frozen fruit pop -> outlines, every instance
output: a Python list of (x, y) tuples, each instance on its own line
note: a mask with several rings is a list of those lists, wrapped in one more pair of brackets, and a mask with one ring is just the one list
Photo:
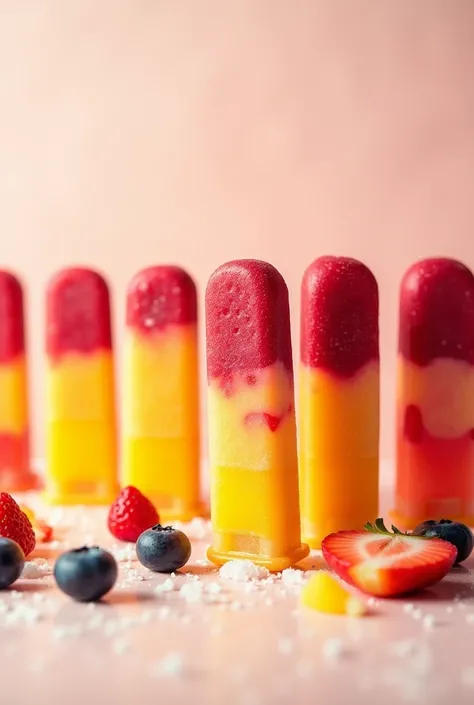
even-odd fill
[(38, 479), (30, 470), (27, 376), (24, 334), (23, 295), (21, 284), (13, 274), (0, 270), (0, 490), (9, 492), (35, 489), (38, 485)]
[(46, 398), (47, 416), (47, 475), (46, 494), (49, 501), (58, 504), (109, 504), (118, 493), (114, 380), (109, 295), (107, 284), (97, 272), (83, 268), (64, 269), (54, 276), (47, 290), (47, 394)]
[(412, 528), (423, 520), (450, 517), (472, 526), (474, 521), (474, 277), (470, 270), (461, 263), (451, 259), (438, 258), (419, 261), (409, 268), (402, 280), (400, 298), (397, 413), (396, 509), (393, 516), (404, 528)]
[(326, 535), (344, 529), (362, 529), (367, 521), (376, 520), (378, 507), (379, 430), (379, 364), (378, 287), (373, 274), (362, 262), (346, 257), (325, 256), (314, 261), (305, 272), (302, 283), (301, 304), (301, 351), (299, 386), (300, 458), (301, 507), (303, 539), (317, 549)]
[(175, 266), (156, 266), (138, 272), (128, 288), (124, 386), (124, 482), (141, 490), (159, 508), (161, 519), (186, 521), (201, 512), (199, 469), (200, 461), (197, 326), (197, 299), (195, 283), (186, 272)]
[(218, 564), (237, 558), (249, 559), (274, 571), (282, 570), (304, 558), (310, 549), (301, 543), (292, 361), (288, 293), (283, 278), (270, 264), (254, 260), (240, 260), (223, 265), (211, 276), (206, 295), (207, 345), (211, 490), (212, 545), (208, 552), (209, 559)]

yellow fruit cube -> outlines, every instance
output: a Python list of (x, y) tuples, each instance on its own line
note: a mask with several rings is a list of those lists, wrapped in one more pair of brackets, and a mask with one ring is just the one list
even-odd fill
[(322, 612), (330, 614), (345, 614), (351, 616), (363, 616), (366, 612), (366, 607), (364, 602), (350, 593), (345, 587), (328, 572), (321, 569), (305, 584), (301, 592), (300, 601), (303, 606)]

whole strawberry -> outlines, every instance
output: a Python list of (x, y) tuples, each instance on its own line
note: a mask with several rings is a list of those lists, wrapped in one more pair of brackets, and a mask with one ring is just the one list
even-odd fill
[(36, 544), (35, 532), (29, 519), (16, 502), (11, 495), (5, 492), (0, 492), (0, 536), (13, 540), (21, 547), (26, 557), (32, 552)]
[(119, 495), (110, 508), (108, 518), (108, 527), (113, 536), (121, 541), (136, 542), (141, 533), (159, 523), (159, 515), (151, 501), (142, 494), (139, 490), (132, 486), (129, 486), (122, 489)]

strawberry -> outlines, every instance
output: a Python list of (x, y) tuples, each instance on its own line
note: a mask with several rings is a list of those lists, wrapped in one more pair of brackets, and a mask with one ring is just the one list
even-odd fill
[(36, 543), (36, 537), (31, 523), (28, 517), (20, 508), (11, 495), (5, 492), (0, 492), (0, 536), (14, 540), (22, 549), (26, 557), (34, 550)]
[(139, 490), (132, 486), (129, 486), (122, 489), (119, 495), (110, 508), (108, 518), (108, 527), (113, 536), (119, 540), (131, 542), (136, 542), (141, 533), (146, 530), (159, 523), (159, 515), (151, 501), (142, 494)]
[(374, 525), (366, 524), (365, 530), (340, 531), (329, 535), (322, 542), (322, 554), (333, 571), (345, 581), (366, 593), (378, 597), (395, 597), (426, 588), (440, 581), (449, 571), (456, 560), (457, 550), (452, 544), (437, 538), (419, 537), (402, 533), (392, 525), (393, 534), (387, 530), (382, 519), (377, 519)]

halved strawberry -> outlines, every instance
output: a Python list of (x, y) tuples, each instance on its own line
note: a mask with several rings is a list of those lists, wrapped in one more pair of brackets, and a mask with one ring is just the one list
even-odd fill
[(341, 531), (327, 536), (322, 543), (322, 552), (329, 566), (344, 580), (368, 594), (379, 597), (394, 597), (423, 589), (441, 580), (449, 571), (456, 560), (457, 550), (453, 545), (441, 539), (421, 537), (404, 534), (392, 526), (394, 533), (390, 533), (385, 527), (382, 519), (377, 519), (375, 525), (367, 524), (365, 531)]

